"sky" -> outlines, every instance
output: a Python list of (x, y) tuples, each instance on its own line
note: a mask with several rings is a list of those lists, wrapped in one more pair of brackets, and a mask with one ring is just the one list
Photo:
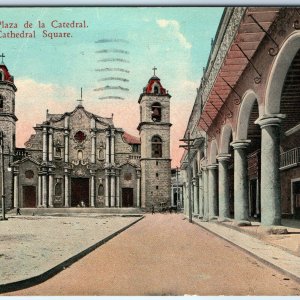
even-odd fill
[[(15, 79), (15, 84), (18, 89), (16, 96), (17, 136), (17, 146), (21, 148), (33, 132), (33, 125), (45, 121), (46, 109), (51, 113), (62, 113), (73, 110), (78, 104), (76, 100), (80, 98), (80, 89), (83, 89), (83, 105), (86, 110), (105, 117), (113, 116), (115, 126), (123, 129), (133, 135), (138, 136), (139, 111), (138, 98), (152, 75), (154, 66), (164, 88), (168, 90), (171, 97), (171, 149), (172, 167), (179, 166), (182, 150), (178, 148), (186, 128), (202, 75), (203, 69), (206, 65), (211, 48), (211, 40), (215, 35), (223, 11), (223, 7), (100, 7), (2, 8), (0, 24), (0, 52), (5, 54), (4, 62)], [(35, 38), (4, 38), (3, 35), (11, 30), (16, 33), (35, 31)], [(53, 28), (50, 24), (54, 21), (53, 25), (76, 22), (86, 26), (82, 28)], [(63, 33), (70, 34), (68, 38), (50, 38), (50, 33)], [(5, 24), (16, 23), (18, 28), (4, 28)], [(32, 28), (24, 28), (25, 22), (32, 23)], [(38, 26), (44, 22), (45, 27)]]

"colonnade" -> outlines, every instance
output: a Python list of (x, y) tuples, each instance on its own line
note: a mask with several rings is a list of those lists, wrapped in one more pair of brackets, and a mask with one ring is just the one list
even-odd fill
[[(194, 158), (192, 166), (196, 164), (201, 165), (198, 174), (193, 173), (193, 179), (191, 183), (193, 192), (191, 202), (187, 196), (188, 183), (186, 179), (185, 192), (185, 197), (187, 209), (184, 213), (188, 214), (188, 207), (190, 202), (193, 206), (193, 214), (206, 221), (216, 219), (223, 221), (230, 219), (229, 202), (229, 184), (228, 163), (231, 157), (230, 153), (221, 153), (216, 156), (215, 161), (212, 157), (212, 153), (208, 151), (208, 155), (199, 161), (199, 156)], [(280, 124), (283, 116), (275, 115), (268, 116), (264, 115), (255, 122), (261, 126), (261, 187), (261, 223), (264, 225), (280, 225), (281, 221), (281, 206), (280, 173), (279, 169), (280, 157)], [(233, 148), (234, 174), (234, 221), (238, 224), (245, 225), (249, 224), (249, 197), (248, 178), (247, 149), (251, 141), (247, 140), (235, 140), (230, 144)], [(228, 146), (230, 141), (221, 141), (228, 143)], [(212, 146), (209, 143), (208, 150)], [(203, 152), (203, 148), (197, 151)]]

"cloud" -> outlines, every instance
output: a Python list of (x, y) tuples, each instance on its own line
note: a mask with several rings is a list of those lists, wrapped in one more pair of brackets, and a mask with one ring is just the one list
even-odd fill
[(188, 42), (184, 35), (180, 32), (180, 25), (178, 21), (174, 20), (172, 20), (160, 19), (156, 21), (160, 28), (169, 28), (173, 34), (179, 41), (181, 45), (185, 48), (190, 49), (192, 46), (192, 44)]

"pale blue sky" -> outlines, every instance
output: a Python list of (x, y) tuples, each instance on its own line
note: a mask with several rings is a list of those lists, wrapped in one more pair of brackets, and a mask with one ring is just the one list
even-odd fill
[[(36, 39), (0, 39), (0, 52), (6, 53), (5, 62), (11, 73), (15, 76), (16, 84), (20, 88), (17, 94), (16, 106), (19, 120), (18, 125), (19, 130), (32, 126), (44, 119), (44, 112), (48, 107), (51, 112), (61, 113), (72, 108), (76, 99), (80, 94), (80, 87), (83, 87), (87, 108), (92, 107), (97, 114), (115, 112), (115, 122), (118, 127), (124, 127), (129, 133), (137, 135), (136, 129), (139, 119), (137, 99), (153, 73), (152, 68), (157, 66), (157, 73), (163, 85), (172, 96), (171, 102), (172, 108), (171, 115), (173, 142), (171, 146), (172, 152), (177, 151), (178, 139), (183, 136), (185, 127), (196, 95), (196, 89), (199, 85), (203, 68), (206, 64), (211, 47), (211, 40), (215, 35), (223, 11), (221, 7), (210, 8), (206, 7), (123, 7), (103, 7), (11, 8), (1, 7), (1, 19), (7, 22), (16, 22), (20, 25), (14, 32), (21, 32), (25, 20), (32, 22), (37, 35)], [(46, 23), (48, 31), (64, 31), (71, 32), (73, 38), (65, 39), (54, 39), (42, 38), (42, 31), (36, 27), (38, 19)], [(63, 22), (86, 21), (88, 29), (68, 29), (56, 30), (50, 27), (51, 20), (58, 20)], [(127, 69), (131, 73), (111, 72), (96, 72), (95, 70), (110, 67)], [(131, 109), (130, 121), (124, 119), (121, 112), (115, 111), (114, 107)], [(125, 90), (93, 91), (107, 85), (122, 86)], [(109, 76), (126, 78), (130, 82), (102, 81), (98, 80)], [(106, 49), (122, 49), (130, 54), (110, 53), (95, 53)], [(126, 100), (100, 100), (98, 98), (111, 95), (120, 96)], [(95, 43), (104, 39), (122, 39), (128, 42)], [(130, 62), (108, 62), (110, 58), (117, 58)], [(19, 134), (19, 145), (26, 139)], [(34, 117), (28, 113), (34, 111)]]
[[(38, 20), (42, 20), (47, 24), (56, 19), (67, 22), (86, 20), (89, 27), (85, 29), (64, 29), (72, 33), (73, 38), (60, 40), (41, 39), (41, 30), (37, 31), (37, 39), (1, 39), (1, 51), (5, 52), (6, 56), (5, 61), (18, 77), (29, 77), (42, 82), (60, 83), (66, 85), (77, 85), (79, 80), (86, 89), (95, 87), (99, 73), (95, 72), (95, 68), (110, 64), (97, 63), (97, 60), (110, 55), (96, 55), (94, 51), (105, 48), (103, 44), (96, 44), (95, 40), (107, 38), (120, 38), (128, 40), (128, 44), (120, 43), (114, 43), (114, 47), (121, 47), (131, 52), (128, 56), (130, 63), (126, 65), (130, 70), (130, 91), (139, 92), (152, 72), (151, 68), (155, 65), (158, 69), (159, 76), (171, 83), (170, 73), (180, 78), (181, 64), (183, 68), (181, 72), (188, 72), (183, 79), (199, 81), (202, 74), (202, 67), (205, 66), (210, 48), (210, 40), (214, 35), (224, 8), (204, 8), (200, 7), (188, 8), (179, 7), (175, 8), (85, 8), (70, 8), (1, 8), (1, 13), (5, 21), (23, 23), (28, 20), (36, 24)], [(165, 20), (174, 21), (163, 27), (159, 27), (159, 20)], [(180, 33), (186, 40), (186, 44), (178, 37)], [(47, 26), (49, 31), (54, 30)]]

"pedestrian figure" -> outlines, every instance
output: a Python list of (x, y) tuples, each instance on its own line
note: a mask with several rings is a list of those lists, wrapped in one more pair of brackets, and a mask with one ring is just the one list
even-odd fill
[(16, 215), (21, 215), (19, 206), (16, 211)]
[(152, 203), (152, 214), (156, 213), (155, 212), (154, 209), (154, 205)]

